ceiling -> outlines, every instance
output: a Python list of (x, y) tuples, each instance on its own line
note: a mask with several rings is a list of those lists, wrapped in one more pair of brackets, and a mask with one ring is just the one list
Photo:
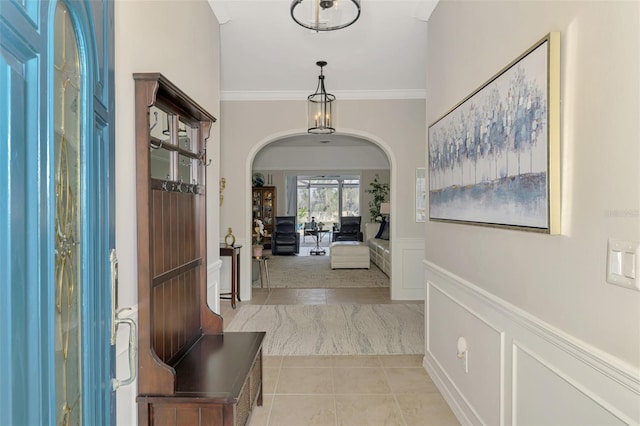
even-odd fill
[(361, 0), (361, 17), (353, 25), (337, 31), (315, 32), (297, 25), (290, 16), (291, 0), (208, 0), (221, 25), (221, 100), (304, 99), (316, 89), (319, 67), (315, 64), (319, 59), (329, 62), (324, 71), (327, 91), (336, 95), (337, 99), (408, 99), (425, 97), (427, 20), (438, 0)]

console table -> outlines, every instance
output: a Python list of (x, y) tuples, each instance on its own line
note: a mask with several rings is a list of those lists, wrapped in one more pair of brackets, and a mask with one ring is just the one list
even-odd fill
[(240, 281), (240, 250), (242, 245), (227, 246), (226, 244), (220, 244), (220, 256), (231, 257), (231, 291), (226, 293), (221, 293), (221, 299), (231, 299), (232, 310), (236, 308), (236, 299), (241, 302), (239, 285)]

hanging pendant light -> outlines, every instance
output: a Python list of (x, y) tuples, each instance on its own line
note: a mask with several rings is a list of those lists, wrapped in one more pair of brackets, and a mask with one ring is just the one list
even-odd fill
[(316, 92), (308, 96), (308, 133), (317, 134), (330, 134), (335, 132), (333, 125), (334, 118), (332, 110), (335, 100), (335, 96), (326, 92), (324, 82), (323, 67), (327, 65), (327, 61), (319, 61), (315, 63), (320, 67), (320, 72), (318, 84)]
[(293, 0), (290, 10), (291, 15), (294, 21), (304, 27), (316, 31), (329, 31), (341, 29), (347, 27), (355, 22), (360, 17), (360, 0)]

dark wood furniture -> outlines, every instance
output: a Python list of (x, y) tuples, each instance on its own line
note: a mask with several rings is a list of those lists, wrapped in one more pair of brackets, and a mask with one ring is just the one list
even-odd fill
[(263, 246), (268, 249), (272, 248), (272, 235), (274, 228), (274, 222), (277, 211), (277, 196), (276, 187), (272, 186), (263, 186), (261, 187), (253, 187), (252, 196), (252, 215), (253, 219), (259, 219), (263, 222), (265, 234), (263, 240)]
[(240, 291), (239, 287), (240, 281), (240, 250), (243, 245), (226, 246), (226, 244), (220, 244), (220, 256), (224, 256), (231, 257), (231, 291), (228, 293), (220, 293), (221, 299), (227, 299), (231, 300), (231, 305), (234, 310), (236, 307), (236, 299), (241, 302), (240, 295)]
[(206, 297), (206, 236), (205, 194), (206, 142), (214, 118), (162, 75), (154, 74), (135, 74), (136, 170), (138, 265), (138, 419), (139, 425), (245, 425), (254, 403), (262, 404), (262, 344), (264, 333), (223, 333), (223, 319), (208, 308)]

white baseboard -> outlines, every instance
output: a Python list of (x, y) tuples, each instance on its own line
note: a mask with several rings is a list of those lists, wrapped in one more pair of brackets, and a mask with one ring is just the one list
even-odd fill
[[(640, 371), (620, 360), (585, 343), (430, 262), (425, 262), (425, 346), (425, 356), (423, 364), (462, 424), (640, 424)], [(464, 336), (468, 345), (468, 372), (464, 367), (464, 359), (457, 358), (457, 340)]]

